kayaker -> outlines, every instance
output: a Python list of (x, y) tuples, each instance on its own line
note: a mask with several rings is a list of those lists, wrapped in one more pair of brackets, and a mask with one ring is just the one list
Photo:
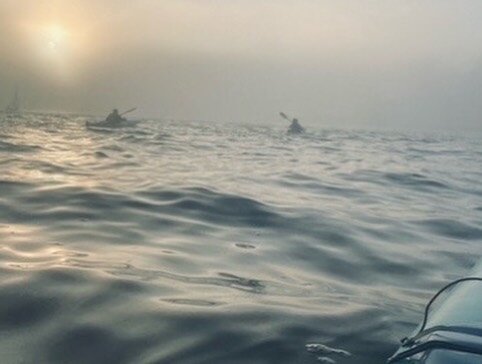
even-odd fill
[(107, 117), (105, 121), (108, 123), (120, 123), (121, 121), (125, 121), (125, 119), (120, 116), (117, 109), (114, 109)]
[(304, 129), (299, 123), (297, 118), (293, 119), (290, 126), (289, 125), (288, 133), (297, 134), (305, 132), (304, 131)]

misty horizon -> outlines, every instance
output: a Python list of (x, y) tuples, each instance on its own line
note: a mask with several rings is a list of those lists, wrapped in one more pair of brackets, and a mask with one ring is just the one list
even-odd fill
[(330, 1), (268, 1), (261, 4), (252, 0), (225, 2), (166, 1), (161, 3), (145, 0), (132, 4), (126, 1), (85, 2), (37, 1), (7, 1), (0, 3), (0, 45), (3, 50), (0, 56), (0, 109), (5, 107), (17, 87), (25, 110), (56, 110), (96, 114), (108, 113), (112, 108), (126, 109), (136, 105), (140, 116), (194, 120), (249, 122), (268, 124), (279, 122), (278, 111), (284, 111), (299, 118), (306, 125), (340, 128), (425, 129), (440, 130), (480, 130), (482, 65), (480, 42), (482, 26), (478, 20), (482, 4), (475, 1), (382, 2)]

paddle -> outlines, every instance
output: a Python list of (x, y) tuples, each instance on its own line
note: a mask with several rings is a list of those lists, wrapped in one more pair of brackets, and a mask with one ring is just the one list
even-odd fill
[(137, 109), (137, 107), (135, 107), (130, 109), (126, 111), (125, 111), (120, 114), (119, 115), (121, 116), (133, 111)]
[(293, 122), (292, 121), (285, 113), (281, 112), (279, 113), (281, 117), (289, 121), (289, 122)]
[(304, 132), (304, 128), (298, 123), (297, 119), (290, 119), (285, 113), (281, 112), (279, 113), (281, 117), (292, 123), (289, 128), (288, 131), (288, 133), (302, 133)]

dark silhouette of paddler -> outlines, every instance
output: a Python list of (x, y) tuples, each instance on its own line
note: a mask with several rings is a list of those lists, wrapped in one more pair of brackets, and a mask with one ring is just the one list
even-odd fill
[(299, 119), (293, 118), (295, 119), (290, 119), (287, 115), (282, 112), (280, 112), (280, 116), (285, 119), (291, 122), (291, 123), (287, 131), (288, 134), (299, 134), (304, 133), (305, 129), (301, 126), (298, 120)]
[(107, 117), (105, 120), (107, 123), (112, 124), (117, 124), (127, 120), (126, 119), (122, 117), (119, 113), (117, 109), (114, 109)]

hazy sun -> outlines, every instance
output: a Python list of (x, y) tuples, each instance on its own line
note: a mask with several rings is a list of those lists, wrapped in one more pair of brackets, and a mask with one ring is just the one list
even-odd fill
[(67, 51), (69, 44), (68, 45), (69, 39), (69, 34), (66, 29), (58, 25), (50, 25), (44, 29), (43, 34), (41, 38), (41, 41), (47, 49), (51, 51), (58, 52)]
[(45, 75), (51, 75), (60, 80), (64, 80), (71, 79), (79, 68), (83, 61), (89, 48), (85, 34), (75, 27), (75, 24), (50, 23), (37, 23), (31, 22), (26, 28), (31, 40), (32, 50), (35, 52), (38, 63)]
[[(56, 82), (72, 82), (78, 79), (95, 58), (99, 43), (96, 36), (98, 28), (96, 19), (88, 19), (85, 13), (79, 11), (74, 2), (51, 0), (52, 6), (45, 7), (41, 6), (32, 8), (36, 10), (22, 15), (16, 26), (19, 33), (24, 41), (22, 45), (28, 51), (24, 54), (28, 57), (28, 62), (33, 65), (38, 75)], [(38, 2), (44, 4), (43, 0)]]

